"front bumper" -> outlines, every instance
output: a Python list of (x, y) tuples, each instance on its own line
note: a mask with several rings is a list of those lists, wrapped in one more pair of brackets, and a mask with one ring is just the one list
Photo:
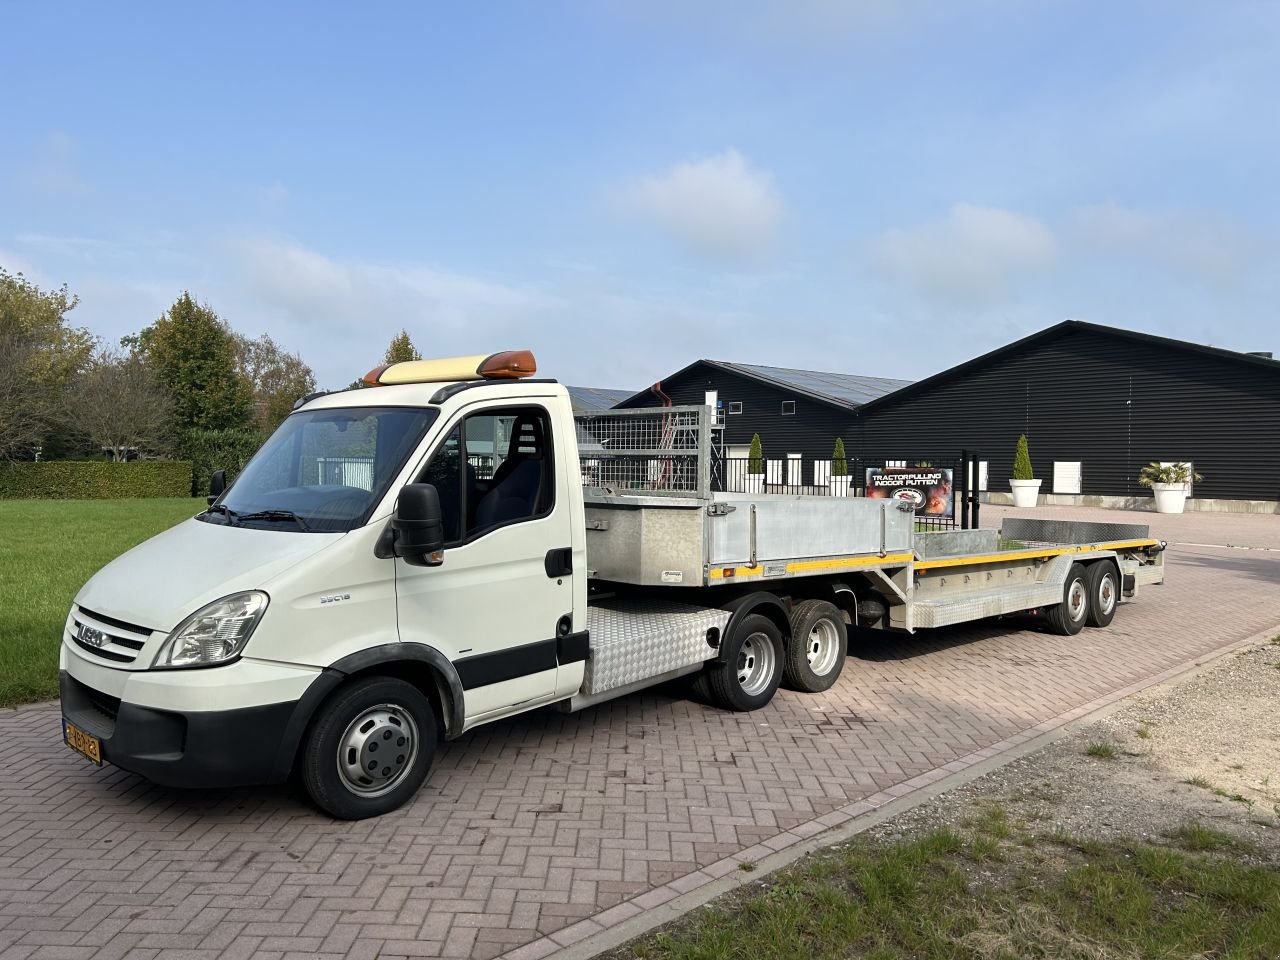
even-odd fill
[[(289, 698), (261, 703), (263, 671), (248, 663), (194, 671), (145, 672), (111, 670), (84, 662), (64, 647), (60, 675), (61, 712), (72, 724), (101, 740), (103, 760), (165, 786), (215, 788), (283, 782), (288, 777), (301, 737), (317, 706), (342, 678), (332, 671), (302, 670), (283, 689), (269, 685), (276, 695), (286, 694)], [(263, 664), (269, 676), (278, 667)], [(223, 683), (210, 684), (219, 675)], [(221, 706), (208, 702), (214, 696)]]

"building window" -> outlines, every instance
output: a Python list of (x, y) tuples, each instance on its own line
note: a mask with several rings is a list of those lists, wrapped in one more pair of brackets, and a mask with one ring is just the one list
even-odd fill
[(790, 400), (781, 402), (781, 415), (786, 416), (791, 415), (795, 415), (796, 409), (796, 402), (793, 400)]
[(739, 401), (730, 401), (728, 408), (728, 413), (731, 415), (737, 415), (743, 413), (743, 402)]

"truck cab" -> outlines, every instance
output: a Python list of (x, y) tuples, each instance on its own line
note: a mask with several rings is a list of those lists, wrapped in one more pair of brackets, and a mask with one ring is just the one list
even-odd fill
[[(84, 584), (69, 614), (60, 653), (60, 681), (66, 739), (91, 756), (172, 786), (223, 786), (281, 781), (297, 766), (313, 798), (335, 816), (365, 817), (400, 805), (424, 780), (437, 737), (455, 737), (476, 724), (567, 697), (581, 686), (586, 656), (585, 527), (571, 405), (562, 385), (514, 377), (533, 365), (531, 356), (516, 354), (403, 364), (389, 382), (314, 398), (294, 411), (208, 510), (125, 553)], [(395, 517), (399, 497), (421, 509), (424, 492), (430, 498), (427, 515)], [(415, 539), (426, 524), (430, 540)]]

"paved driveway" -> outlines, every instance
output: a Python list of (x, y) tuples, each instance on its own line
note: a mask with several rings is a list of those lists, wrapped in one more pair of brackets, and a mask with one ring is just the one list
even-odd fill
[[(124, 956), (352, 956), (538, 956), (736, 868), (737, 863), (848, 818), (865, 798), (905, 792), (1045, 727), (1086, 706), (1280, 622), (1280, 517), (1193, 515), (1169, 518), (1060, 508), (1039, 515), (1152, 522), (1154, 534), (1171, 540), (1169, 585), (1144, 590), (1137, 603), (1122, 607), (1113, 627), (1068, 638), (998, 624), (858, 643), (839, 684), (826, 695), (779, 694), (771, 706), (753, 714), (728, 714), (661, 692), (636, 695), (569, 717), (546, 710), (480, 729), (449, 745), (426, 788), (409, 808), (371, 823), (335, 823), (317, 814), (288, 789), (192, 793), (158, 788), (120, 770), (97, 771), (62, 747), (53, 704), (0, 713), (0, 957), (114, 958)], [(1010, 510), (987, 509), (988, 526)], [(1228, 549), (1229, 542), (1270, 549)]]

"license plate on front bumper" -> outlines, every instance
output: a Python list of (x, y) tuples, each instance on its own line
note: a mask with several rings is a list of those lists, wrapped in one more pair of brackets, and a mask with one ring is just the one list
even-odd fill
[(81, 730), (64, 718), (63, 723), (64, 740), (71, 748), (99, 766), (102, 766), (101, 744), (99, 739)]

